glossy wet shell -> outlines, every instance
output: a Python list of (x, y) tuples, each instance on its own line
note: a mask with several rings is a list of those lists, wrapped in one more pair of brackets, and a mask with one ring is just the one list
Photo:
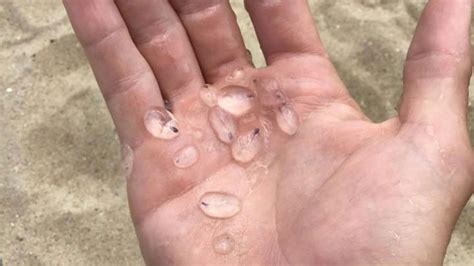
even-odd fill
[(240, 212), (241, 208), (241, 203), (240, 199), (233, 195), (225, 193), (219, 192), (208, 192), (201, 197), (199, 206), (203, 213), (208, 216), (212, 218), (224, 219), (233, 217)]

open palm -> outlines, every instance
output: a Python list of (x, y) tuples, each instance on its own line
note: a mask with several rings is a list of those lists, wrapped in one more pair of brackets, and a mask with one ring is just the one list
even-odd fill
[(472, 0), (431, 0), (422, 17), (405, 66), (404, 95), (400, 105), (400, 116), (379, 124), (372, 123), (361, 111), (340, 81), (320, 41), (306, 1), (245, 1), (268, 64), (267, 68), (255, 69), (245, 48), (228, 1), (148, 0), (64, 0), (77, 35), (84, 47), (115, 123), (122, 143), (131, 212), (145, 261), (150, 265), (233, 264), (251, 265), (305, 264), (441, 263), (456, 220), (473, 191), (472, 154), (466, 127), (467, 91), (471, 70), (469, 35)]

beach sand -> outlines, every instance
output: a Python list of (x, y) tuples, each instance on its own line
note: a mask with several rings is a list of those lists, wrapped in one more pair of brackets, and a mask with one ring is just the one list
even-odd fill
[[(0, 164), (0, 257), (6, 265), (143, 265), (134, 231), (128, 213), (124, 181), (119, 172), (119, 146), (112, 123), (84, 55), (73, 34), (60, 0), (0, 1)], [(339, 72), (353, 95), (372, 119), (378, 122), (396, 115), (395, 107), (401, 93), (403, 61), (419, 15), (426, 0), (319, 0), (310, 2), (324, 42)], [(465, 265), (474, 263), (474, 200), (463, 211), (446, 256), (446, 265)], [(240, 1), (233, 1), (246, 42), (254, 56), (257, 66), (263, 66), (264, 62), (249, 19)], [(474, 130), (471, 123), (471, 137), (474, 137)], [(471, 108), (471, 122), (474, 118), (474, 113)]]

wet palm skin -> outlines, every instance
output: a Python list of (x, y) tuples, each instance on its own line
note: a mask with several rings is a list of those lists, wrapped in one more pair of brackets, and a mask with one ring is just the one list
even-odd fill
[(441, 264), (452, 232), (461, 210), (473, 193), (473, 157), (466, 126), (468, 85), (471, 74), (470, 27), (472, 0), (430, 0), (422, 16), (407, 57), (404, 75), (404, 93), (400, 103), (399, 116), (382, 123), (373, 123), (364, 115), (339, 78), (323, 47), (306, 1), (245, 0), (267, 62), (267, 68), (255, 69), (245, 47), (229, 3), (223, 0), (89, 0), (64, 0), (72, 24), (89, 60), (116, 126), (123, 148), (123, 157), (131, 213), (145, 262), (150, 265), (302, 265)]

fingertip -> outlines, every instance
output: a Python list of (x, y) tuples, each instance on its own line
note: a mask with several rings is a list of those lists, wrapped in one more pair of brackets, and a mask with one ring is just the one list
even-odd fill
[(437, 117), (444, 117), (451, 116), (447, 121), (454, 121), (465, 117), (467, 105), (468, 86), (472, 71), (472, 61), (470, 37), (472, 0), (430, 0), (426, 6), (421, 16), (411, 45), (408, 53), (404, 71), (404, 91), (400, 114), (401, 119), (429, 122), (435, 121)]
[(471, 18), (472, 0), (430, 0), (426, 6), (420, 18), (413, 41), (408, 53), (408, 58), (415, 57), (429, 50), (454, 54), (465, 54), (470, 52), (470, 40)]

